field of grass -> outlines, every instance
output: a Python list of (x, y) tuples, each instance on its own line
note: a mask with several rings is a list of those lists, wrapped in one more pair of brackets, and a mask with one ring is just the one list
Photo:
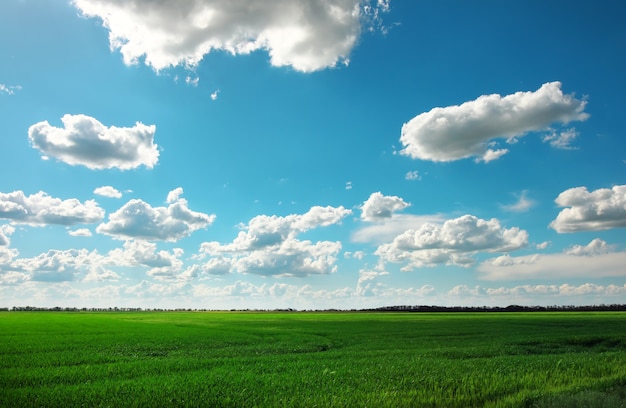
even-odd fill
[(523, 407), (560, 406), (626, 407), (626, 313), (340, 313), (137, 312), (103, 313), (4, 312), (0, 314), (0, 407), (62, 406), (117, 407), (209, 406), (230, 407), (386, 407), (419, 406), (463, 407), (481, 406)]

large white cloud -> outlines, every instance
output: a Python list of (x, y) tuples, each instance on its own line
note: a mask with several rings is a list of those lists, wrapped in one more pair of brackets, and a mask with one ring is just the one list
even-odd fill
[(484, 95), (472, 101), (466, 102), (460, 105), (434, 109), (418, 115), (403, 125), (400, 139), (405, 148), (400, 152), (412, 158), (442, 162), (446, 162), (474, 156), (479, 160), (488, 161), (500, 158), (508, 149), (492, 149), (493, 145), (501, 138), (510, 140), (524, 135), (529, 132), (546, 129), (553, 123), (567, 123), (586, 119), (589, 115), (584, 112), (586, 101), (577, 99), (572, 95), (563, 95), (560, 82), (551, 82), (543, 84), (536, 92), (518, 92), (504, 97), (498, 94)]
[(626, 185), (617, 185), (610, 189), (604, 188), (589, 192), (586, 187), (580, 187), (569, 189), (561, 193), (555, 201), (560, 207), (567, 207), (560, 211), (555, 220), (551, 222), (550, 227), (561, 233), (584, 231), (594, 231), (626, 227)]
[(465, 215), (458, 218), (445, 221), (442, 225), (428, 223), (423, 225), (418, 230), (408, 230), (396, 237), (393, 242), (380, 245), (375, 252), (382, 260), (397, 263), (405, 263), (403, 270), (410, 270), (416, 268), (441, 264), (464, 266), (474, 263), (473, 256), (479, 252), (507, 252), (519, 249), (527, 245), (528, 241), (528, 236), (527, 232), (516, 227), (507, 229), (502, 227), (497, 219), (483, 220), (471, 215)]
[(201, 254), (212, 256), (203, 266), (205, 272), (211, 274), (223, 274), (233, 272), (256, 274), (266, 276), (303, 276), (333, 273), (336, 269), (335, 262), (342, 245), (338, 242), (322, 241), (314, 242), (296, 239), (297, 235), (316, 228), (336, 224), (352, 212), (344, 207), (323, 207), (315, 206), (303, 214), (292, 214), (285, 217), (261, 215), (254, 217), (249, 222), (231, 243), (223, 245), (217, 242), (208, 242), (201, 244)]
[(179, 197), (183, 189), (176, 189), (168, 195), (169, 207), (153, 207), (139, 199), (132, 199), (114, 213), (110, 214), (108, 222), (100, 224), (95, 230), (99, 233), (110, 235), (118, 239), (130, 239), (176, 241), (189, 235), (199, 229), (205, 228), (213, 223), (215, 216), (189, 210), (187, 201)]
[(62, 199), (52, 197), (45, 193), (41, 192), (27, 196), (20, 190), (9, 193), (0, 193), (0, 218), (9, 220), (14, 223), (20, 223), (34, 225), (45, 225), (49, 224), (68, 225), (82, 224), (100, 222), (104, 216), (104, 210), (93, 200), (88, 200), (83, 203), (76, 199), (60, 200)]
[[(100, 18), (109, 32), (110, 49), (119, 49), (126, 64), (133, 64), (145, 57), (145, 63), (157, 71), (166, 68), (179, 65), (195, 67), (204, 56), (214, 50), (224, 50), (233, 54), (246, 54), (259, 49), (268, 50), (273, 66), (290, 66), (299, 71), (310, 72), (333, 66), (340, 62), (346, 62), (360, 34), (363, 19), (361, 3), (368, 5), (371, 1), (349, 0), (308, 0), (304, 1), (282, 0), (269, 1), (263, 0), (191, 0), (174, 2), (146, 0), (73, 0), (73, 4), (86, 16)], [(388, 1), (379, 1), (375, 6), (368, 6), (365, 14), (376, 19), (388, 8)]]
[(156, 126), (143, 124), (138, 122), (132, 127), (107, 127), (94, 118), (84, 115), (74, 115), (66, 114), (61, 119), (64, 128), (52, 127), (46, 120), (30, 126), (28, 134), (31, 145), (42, 153), (45, 159), (51, 157), (71, 165), (82, 165), (92, 169), (104, 169), (117, 168), (123, 170), (133, 169), (142, 165), (152, 169), (157, 162), (159, 155), (158, 147), (154, 142), (154, 137)]
[(596, 239), (585, 246), (576, 245), (566, 250), (562, 253), (552, 254), (537, 254), (515, 257), (506, 254), (483, 262), (477, 267), (482, 279), (489, 280), (513, 280), (536, 279), (606, 277), (622, 277), (626, 276), (624, 268), (626, 264), (626, 252), (616, 252), (602, 240)]

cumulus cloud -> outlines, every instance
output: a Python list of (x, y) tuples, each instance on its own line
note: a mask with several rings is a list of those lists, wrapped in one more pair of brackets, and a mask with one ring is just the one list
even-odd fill
[(92, 267), (96, 267), (101, 266), (104, 258), (95, 251), (89, 251), (86, 249), (72, 249), (68, 250), (50, 250), (47, 252), (31, 258), (19, 258), (13, 261), (11, 267), (14, 271), (19, 272), (27, 273), (31, 281), (52, 282), (75, 281), (79, 275), (86, 272)]
[(467, 266), (474, 263), (473, 255), (479, 252), (507, 252), (519, 249), (527, 245), (528, 241), (528, 236), (527, 232), (516, 227), (507, 229), (502, 227), (497, 219), (483, 220), (471, 215), (465, 215), (458, 218), (445, 221), (442, 225), (428, 223), (423, 225), (418, 230), (409, 230), (399, 235), (390, 243), (380, 245), (375, 252), (382, 260), (397, 263), (405, 263), (403, 270), (410, 270), (416, 268), (444, 264), (462, 266)]
[(121, 170), (126, 170), (136, 168), (142, 165), (152, 169), (157, 162), (159, 154), (158, 147), (154, 142), (154, 136), (157, 126), (143, 124), (138, 122), (131, 128), (111, 126), (107, 127), (94, 118), (84, 115), (74, 115), (66, 114), (61, 119), (64, 128), (58, 128), (50, 125), (46, 120), (30, 126), (28, 134), (31, 145), (40, 151), (45, 159), (51, 157), (71, 165), (82, 165), (92, 169), (104, 169), (117, 168)]
[(266, 276), (303, 276), (332, 273), (336, 271), (335, 263), (341, 247), (340, 242), (299, 240), (297, 235), (319, 227), (329, 226), (338, 223), (352, 212), (344, 207), (323, 207), (315, 206), (303, 214), (292, 214), (285, 217), (261, 215), (254, 217), (249, 222), (231, 243), (223, 245), (217, 242), (206, 242), (201, 245), (200, 253), (212, 257), (203, 267), (208, 274), (223, 274), (231, 272), (248, 273)]
[[(370, 1), (350, 0), (335, 0), (327, 1), (315, 0), (303, 2), (286, 0), (268, 2), (263, 0), (233, 0), (229, 1), (199, 0), (180, 2), (155, 2), (151, 0), (73, 0), (73, 4), (87, 17), (98, 17), (109, 31), (110, 48), (120, 50), (126, 64), (135, 64), (142, 61), (157, 71), (174, 66), (196, 67), (205, 55), (215, 50), (222, 50), (235, 54), (247, 54), (256, 50), (266, 50), (269, 54), (271, 64), (275, 66), (290, 66), (297, 71), (310, 72), (345, 63), (361, 32), (361, 23), (368, 20), (379, 25), (381, 13), (388, 11), (388, 2), (379, 2), (370, 6)], [(361, 2), (369, 6), (367, 18), (363, 18)]]
[(179, 197), (183, 190), (178, 188), (168, 193), (168, 207), (152, 207), (147, 203), (139, 199), (132, 199), (114, 213), (110, 214), (108, 222), (100, 224), (95, 231), (99, 233), (110, 235), (117, 239), (136, 239), (147, 240), (176, 241), (189, 235), (199, 229), (205, 228), (213, 223), (215, 216), (189, 210), (187, 201)]
[(506, 254), (483, 262), (477, 268), (483, 280), (509, 280), (567, 278), (582, 278), (592, 276), (597, 278), (604, 277), (622, 277), (626, 275), (623, 267), (626, 261), (626, 252), (615, 252), (603, 240), (595, 239), (585, 246), (576, 245), (566, 250), (562, 253), (552, 254), (537, 254), (515, 257)]
[(369, 198), (362, 204), (361, 208), (362, 212), (360, 217), (365, 221), (373, 222), (389, 218), (396, 212), (404, 209), (411, 205), (401, 198), (396, 196), (385, 196), (380, 192), (376, 192), (371, 194)]
[(101, 186), (103, 187), (99, 187), (94, 190), (94, 194), (95, 194), (106, 197), (113, 198), (120, 198), (122, 197), (122, 193), (113, 187), (109, 186)]
[(102, 220), (104, 216), (104, 210), (93, 200), (88, 200), (83, 203), (76, 199), (72, 199), (62, 200), (58, 198), (54, 198), (43, 192), (40, 192), (27, 196), (21, 191), (15, 191), (10, 193), (0, 193), (0, 218), (9, 220), (14, 223), (20, 223), (32, 225), (44, 225), (51, 224), (66, 225), (85, 224), (98, 222)]
[(9, 236), (13, 234), (15, 230), (15, 228), (10, 225), (0, 225), (0, 247), (6, 246), (10, 246), (10, 241)]
[(578, 187), (566, 190), (559, 195), (555, 201), (560, 207), (567, 207), (560, 211), (555, 220), (550, 223), (550, 227), (560, 233), (564, 233), (584, 231), (595, 231), (626, 227), (626, 185), (617, 185), (610, 189), (604, 188), (589, 192), (586, 187)]
[(156, 243), (136, 240), (125, 241), (123, 248), (114, 249), (107, 254), (107, 260), (110, 264), (120, 266), (141, 266), (151, 268), (147, 271), (147, 275), (159, 280), (169, 280), (176, 279), (183, 273), (183, 262), (180, 258), (184, 252), (181, 248), (175, 248), (170, 251), (158, 250)]
[(460, 105), (434, 109), (418, 115), (403, 125), (400, 140), (405, 148), (400, 153), (412, 158), (440, 162), (446, 162), (471, 157), (487, 162), (498, 158), (507, 153), (508, 149), (492, 149), (499, 139), (506, 139), (510, 141), (532, 131), (536, 131), (548, 128), (551, 124), (585, 120), (589, 116), (584, 111), (586, 101), (577, 99), (572, 95), (563, 95), (560, 81), (543, 84), (536, 92), (518, 92), (504, 97), (498, 94), (484, 95), (472, 101), (466, 102)]

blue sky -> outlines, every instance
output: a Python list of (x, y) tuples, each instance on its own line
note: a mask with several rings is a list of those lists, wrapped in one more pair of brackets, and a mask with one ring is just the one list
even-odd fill
[(626, 156), (621, 95), (626, 94), (626, 28), (621, 20), (626, 8), (621, 2), (381, 1), (334, 0), (324, 1), (199, 0), (162, 4), (146, 0), (7, 0), (0, 5), (0, 137), (0, 306), (105, 306), (225, 308), (359, 308), (392, 305), (531, 305), (624, 303), (626, 299)]

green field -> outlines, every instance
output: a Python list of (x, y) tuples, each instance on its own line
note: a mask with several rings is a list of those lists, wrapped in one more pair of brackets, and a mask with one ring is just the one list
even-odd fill
[(300, 407), (497, 406), (555, 407), (568, 406), (626, 407), (626, 313), (363, 313), (127, 312), (123, 313), (0, 312), (0, 407), (62, 406), (117, 407), (208, 406), (231, 407), (274, 406)]

